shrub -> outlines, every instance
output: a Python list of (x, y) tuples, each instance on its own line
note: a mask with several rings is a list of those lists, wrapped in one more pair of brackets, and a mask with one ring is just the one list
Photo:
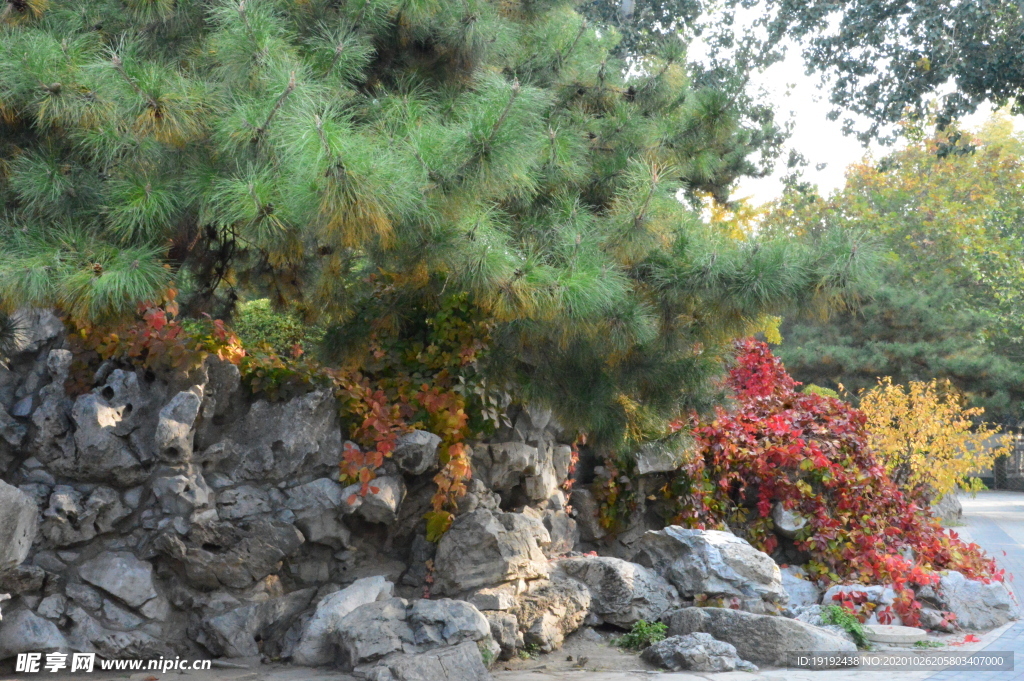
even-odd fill
[(294, 313), (275, 310), (269, 299), (264, 298), (245, 302), (238, 305), (232, 324), (233, 328), (246, 347), (257, 347), (262, 344), (270, 346), (279, 356), (286, 357), (295, 355), (297, 347), (303, 352), (308, 352), (316, 347), (321, 340), (324, 333), (322, 328), (306, 324)]
[(808, 520), (793, 542), (796, 548), (811, 555), (807, 567), (814, 577), (830, 582), (890, 583), (899, 595), (892, 609), (909, 625), (917, 624), (920, 605), (914, 598), (913, 587), (937, 582), (939, 570), (956, 570), (975, 580), (1002, 580), (1003, 572), (974, 544), (966, 544), (929, 516), (925, 502), (895, 485), (869, 446), (866, 415), (839, 399), (796, 391), (797, 384), (764, 344), (750, 339), (736, 343), (737, 359), (727, 381), (736, 399), (733, 410), (718, 409), (712, 419), (690, 419), (700, 454), (682, 467), (673, 481), (662, 490), (664, 497), (677, 505), (673, 522), (698, 527), (730, 527), (769, 554), (778, 546), (770, 510), (778, 503)]
[(649, 623), (644, 620), (638, 620), (628, 633), (619, 638), (615, 643), (621, 647), (636, 650), (641, 650), (648, 647), (653, 644), (665, 639), (667, 631), (667, 626), (663, 623)]
[(999, 429), (974, 422), (984, 414), (983, 408), (966, 408), (966, 402), (948, 381), (910, 382), (906, 387), (893, 384), (889, 378), (882, 378), (875, 388), (862, 392), (860, 406), (866, 415), (870, 444), (894, 482), (902, 488), (930, 500), (951, 492), (960, 484), (976, 492), (980, 480), (968, 476), (992, 465), (997, 456), (1009, 453), (1010, 446), (1003, 444), (997, 447), (986, 446), (999, 434)]
[(837, 605), (827, 605), (822, 608), (820, 617), (823, 623), (827, 625), (835, 625), (840, 627), (852, 635), (857, 646), (863, 648), (869, 647), (870, 643), (867, 638), (865, 629), (862, 624), (856, 616), (844, 607)]

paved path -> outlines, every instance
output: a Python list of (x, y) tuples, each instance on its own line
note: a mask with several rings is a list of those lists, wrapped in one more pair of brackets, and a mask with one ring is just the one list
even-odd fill
[[(964, 538), (973, 540), (995, 557), (1000, 566), (1006, 570), (1008, 583), (1020, 603), (1024, 594), (1024, 493), (999, 491), (980, 492), (975, 498), (963, 498), (965, 528), (961, 528)], [(982, 649), (990, 651), (1014, 651), (1016, 671), (993, 672), (961, 671), (940, 672), (926, 678), (930, 681), (1024, 681), (1024, 620), (1013, 624), (998, 637)]]

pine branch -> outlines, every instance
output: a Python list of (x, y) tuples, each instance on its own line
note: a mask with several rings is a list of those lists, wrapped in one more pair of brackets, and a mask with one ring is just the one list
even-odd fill
[(148, 101), (148, 105), (155, 111), (160, 109), (159, 103), (149, 94), (142, 90), (140, 86), (135, 81), (126, 71), (120, 58), (117, 54), (112, 54), (111, 61), (115, 68), (132, 88), (135, 92)]
[(557, 73), (559, 72), (567, 59), (572, 55), (582, 35), (588, 26), (588, 21), (583, 18), (579, 29), (572, 43), (564, 54), (559, 54), (557, 60), (555, 71)]
[(263, 124), (255, 129), (251, 142), (256, 143), (260, 140), (267, 130), (276, 115), (286, 100), (294, 90), (296, 86), (295, 72), (291, 71), (290, 77), (288, 85), (278, 98), (269, 113)]
[(516, 77), (511, 86), (511, 94), (501, 114), (492, 126), (491, 130), (487, 138), (482, 144), (480, 149), (468, 160), (461, 166), (457, 174), (461, 174), (465, 170), (474, 163), (486, 155), (501, 129), (510, 113), (513, 106), (521, 90), (520, 83)]

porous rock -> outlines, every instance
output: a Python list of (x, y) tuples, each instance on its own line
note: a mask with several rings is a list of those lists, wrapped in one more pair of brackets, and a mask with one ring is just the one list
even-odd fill
[(203, 631), (206, 635), (200, 642), (214, 653), (230, 657), (248, 657), (260, 654), (260, 647), (257, 641), (269, 641), (281, 638), (294, 621), (295, 617), (307, 607), (316, 591), (311, 588), (298, 591), (279, 597), (237, 608), (223, 614), (208, 618), (203, 623)]
[(456, 518), (439, 543), (435, 560), (436, 577), (435, 592), (441, 595), (453, 595), (476, 588), (490, 586), (518, 579), (534, 579), (548, 575), (550, 569), (541, 547), (550, 542), (550, 537), (542, 522), (522, 514), (496, 513), (483, 508)]
[(138, 607), (158, 595), (154, 587), (152, 566), (149, 562), (140, 560), (129, 552), (108, 552), (100, 555), (82, 564), (79, 569), (79, 575), (86, 581), (117, 597), (132, 607)]
[(795, 566), (787, 566), (780, 569), (782, 584), (788, 596), (787, 606), (792, 609), (816, 604), (821, 601), (822, 593), (817, 584), (808, 579), (806, 571), (802, 568)]
[(307, 541), (327, 545), (337, 550), (348, 546), (351, 533), (340, 518), (346, 510), (346, 499), (344, 487), (329, 478), (320, 478), (305, 484), (288, 489), (286, 507), (295, 513), (295, 524), (302, 532)]
[(770, 603), (785, 603), (787, 596), (783, 587), (779, 568), (768, 555), (756, 549), (744, 540), (728, 532), (687, 529), (679, 526), (670, 526), (660, 530), (646, 532), (637, 543), (634, 561), (657, 572), (678, 588), (681, 597), (690, 598), (703, 594), (712, 597), (757, 598)]
[(589, 589), (583, 584), (559, 570), (553, 573), (550, 579), (537, 580), (527, 583), (526, 591), (519, 594), (509, 612), (516, 616), (526, 644), (535, 646), (544, 653), (560, 648), (565, 637), (582, 626), (590, 610), (592, 598)]
[(708, 633), (716, 639), (732, 644), (740, 658), (761, 665), (786, 666), (787, 652), (807, 652), (814, 651), (840, 653), (856, 651), (856, 645), (821, 629), (797, 620), (778, 616), (760, 615), (733, 609), (688, 607), (678, 610), (668, 615), (669, 627), (668, 636), (684, 635), (700, 632)]
[(650, 622), (659, 620), (664, 613), (678, 606), (678, 596), (675, 588), (660, 576), (643, 566), (613, 557), (586, 556), (563, 559), (557, 565), (571, 577), (587, 585), (592, 597), (590, 611), (598, 621), (591, 623), (596, 624), (603, 622), (628, 629), (640, 619)]
[(488, 681), (492, 679), (483, 662), (480, 650), (476, 644), (468, 642), (422, 653), (397, 653), (384, 659), (375, 667), (364, 674), (367, 681)]
[(414, 430), (399, 437), (391, 458), (402, 472), (411, 475), (420, 475), (437, 466), (439, 458), (438, 448), (441, 442), (441, 437), (429, 432), (420, 430)]
[(68, 652), (68, 642), (55, 624), (27, 610), (19, 610), (8, 616), (0, 624), (0, 661), (12, 657), (20, 653)]

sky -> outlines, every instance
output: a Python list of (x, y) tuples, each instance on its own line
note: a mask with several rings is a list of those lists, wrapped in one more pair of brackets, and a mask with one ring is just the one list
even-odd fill
[[(753, 77), (753, 86), (764, 88), (768, 93), (769, 101), (775, 105), (777, 121), (793, 120), (794, 125), (792, 135), (773, 175), (762, 179), (743, 178), (732, 194), (733, 199), (749, 198), (755, 203), (762, 203), (778, 197), (782, 191), (782, 178), (787, 172), (785, 161), (791, 148), (803, 154), (809, 163), (803, 170), (803, 179), (818, 185), (820, 194), (826, 196), (844, 185), (846, 168), (870, 155), (877, 158), (891, 152), (892, 148), (875, 144), (865, 147), (853, 136), (843, 135), (841, 120), (831, 121), (826, 117), (832, 106), (828, 100), (829, 93), (819, 74), (806, 75), (799, 47), (791, 44), (784, 59)], [(979, 127), (992, 111), (989, 106), (962, 120), (966, 128)], [(690, 44), (689, 57), (697, 61), (701, 60), (704, 49), (699, 40)], [(1024, 128), (1018, 120), (1018, 129)], [(842, 117), (850, 117), (845, 111)]]

